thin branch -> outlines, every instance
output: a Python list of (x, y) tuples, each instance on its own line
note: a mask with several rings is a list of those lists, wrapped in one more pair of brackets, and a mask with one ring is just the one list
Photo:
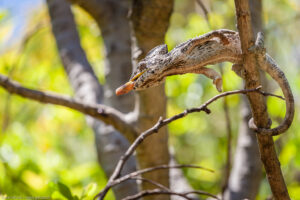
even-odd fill
[(162, 165), (149, 168), (139, 170), (128, 174), (114, 180), (111, 186), (112, 187), (120, 183), (132, 178), (140, 175), (146, 173), (157, 170), (166, 169), (184, 168), (192, 168), (205, 170), (210, 172), (214, 172), (213, 170), (199, 166), (195, 165), (185, 164), (179, 164), (177, 165)]
[(191, 113), (205, 111), (208, 115), (211, 111), (206, 107), (209, 105), (220, 98), (230, 95), (237, 94), (246, 94), (254, 92), (257, 93), (262, 94), (260, 90), (261, 86), (258, 87), (254, 89), (252, 89), (238, 90), (225, 92), (215, 96), (207, 101), (199, 107), (197, 108), (186, 109), (184, 112), (180, 113), (169, 118), (164, 120), (163, 121), (162, 116), (154, 126), (140, 134), (127, 150), (123, 156), (122, 156), (117, 164), (115, 169), (110, 178), (105, 188), (99, 193), (94, 197), (96, 198), (103, 199), (110, 188), (114, 185), (114, 181), (119, 177), (123, 167), (128, 159), (133, 153), (138, 146), (139, 144), (143, 142), (145, 138), (153, 134), (153, 133), (157, 133), (160, 128), (178, 119), (182, 118)]
[(192, 194), (193, 193), (201, 195), (206, 195), (216, 199), (220, 199), (218, 197), (209, 193), (202, 191), (194, 191), (183, 193), (179, 193), (172, 191), (163, 190), (159, 189), (155, 189), (151, 190), (145, 190), (138, 193), (134, 195), (126, 197), (121, 200), (133, 200), (138, 199), (145, 196), (156, 195), (171, 195), (180, 196), (186, 199), (192, 199), (184, 195)]
[(209, 196), (216, 199), (220, 200), (221, 199), (217, 196), (204, 191), (196, 190), (187, 192), (183, 193), (186, 195), (193, 194), (204, 195)]
[(133, 127), (133, 126), (128, 123), (125, 119), (125, 115), (117, 110), (108, 106), (97, 104), (85, 103), (72, 98), (66, 96), (60, 95), (50, 92), (44, 92), (36, 90), (26, 88), (22, 86), (18, 83), (10, 79), (6, 76), (0, 74), (0, 86), (4, 88), (8, 92), (12, 94), (16, 94), (25, 98), (37, 101), (41, 103), (47, 103), (51, 104), (64, 106), (83, 113), (91, 116), (102, 121), (107, 124), (111, 125), (118, 130), (123, 133), (129, 136), (132, 135), (133, 137), (137, 133)]
[(188, 197), (189, 194), (193, 194), (204, 195), (212, 197), (218, 199), (218, 197), (210, 193), (203, 191), (197, 190), (185, 192), (175, 192), (164, 186), (156, 182), (149, 179), (143, 178), (135, 177), (130, 179), (145, 181), (150, 183), (167, 192), (170, 192), (170, 195), (175, 195), (180, 196), (184, 198), (189, 200), (193, 200), (193, 198)]
[(202, 1), (203, 0), (196, 0), (197, 3), (201, 8), (204, 14), (206, 21), (208, 21), (208, 15), (209, 13), (207, 9)]
[(176, 194), (174, 193), (176, 193), (177, 196), (180, 196), (185, 199), (190, 200), (194, 200), (194, 199), (187, 196), (187, 194), (184, 194), (179, 192), (175, 192), (168, 188), (157, 182), (150, 180), (151, 179), (141, 178), (136, 177), (134, 178), (133, 179), (142, 181), (150, 183), (153, 185), (154, 185), (163, 190), (168, 192)]
[(146, 178), (138, 177), (131, 177), (130, 179), (143, 181), (145, 182), (152, 183), (150, 184), (154, 185), (163, 190), (170, 191), (171, 191), (170, 189), (161, 184), (157, 182)]
[(285, 100), (285, 98), (279, 95), (277, 95), (263, 91), (260, 93), (265, 96), (271, 96), (279, 98), (283, 100)]

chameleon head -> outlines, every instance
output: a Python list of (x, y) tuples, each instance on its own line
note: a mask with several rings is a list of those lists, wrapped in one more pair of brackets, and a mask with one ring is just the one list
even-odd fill
[(128, 82), (121, 86), (116, 90), (116, 94), (119, 95), (125, 94), (132, 90), (142, 90), (147, 88), (156, 86), (160, 84), (164, 81), (165, 77), (164, 76), (163, 77), (161, 72), (165, 65), (165, 61), (168, 53), (167, 46), (168, 45), (160, 45), (151, 50), (144, 59), (140, 61), (136, 69), (133, 73), (132, 76)]

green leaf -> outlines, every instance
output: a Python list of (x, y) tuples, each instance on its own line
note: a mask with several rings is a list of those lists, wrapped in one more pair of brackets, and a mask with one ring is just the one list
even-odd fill
[(65, 196), (68, 200), (72, 200), (74, 199), (70, 190), (66, 185), (60, 182), (57, 183), (58, 187), (58, 188), (61, 194)]

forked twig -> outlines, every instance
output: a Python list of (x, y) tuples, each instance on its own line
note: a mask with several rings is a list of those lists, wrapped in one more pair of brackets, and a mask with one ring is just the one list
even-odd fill
[[(114, 171), (109, 179), (107, 184), (103, 190), (96, 195), (94, 199), (99, 198), (100, 200), (104, 199), (105, 195), (106, 195), (110, 188), (117, 184), (129, 179), (133, 176), (134, 173), (141, 174), (141, 170), (124, 176), (120, 178), (119, 177), (124, 166), (129, 157), (131, 156), (138, 146), (140, 144), (144, 141), (145, 138), (157, 132), (162, 127), (178, 119), (182, 118), (191, 113), (205, 111), (208, 115), (211, 111), (206, 107), (220, 98), (230, 95), (237, 94), (247, 94), (253, 92), (263, 94), (267, 94), (260, 90), (261, 86), (258, 87), (253, 89), (247, 89), (231, 91), (225, 92), (215, 96), (207, 101), (199, 107), (195, 108), (187, 109), (181, 113), (180, 113), (169, 118), (163, 120), (161, 116), (155, 125), (149, 129), (141, 133), (136, 139), (130, 146), (125, 153), (118, 162)], [(147, 191), (146, 194), (142, 193), (140, 195), (152, 195), (157, 192), (156, 190), (149, 193)], [(158, 169), (158, 167), (152, 167), (151, 171)], [(166, 190), (164, 194), (170, 194)], [(149, 168), (145, 169), (148, 173)], [(166, 165), (165, 168), (171, 168)]]

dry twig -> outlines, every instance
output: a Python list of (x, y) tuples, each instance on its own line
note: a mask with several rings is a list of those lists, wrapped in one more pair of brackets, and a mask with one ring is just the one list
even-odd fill
[[(150, 170), (152, 171), (157, 169), (161, 169), (162, 166), (155, 167), (142, 170), (124, 176), (120, 178), (119, 177), (124, 166), (129, 157), (131, 156), (138, 146), (140, 144), (145, 140), (145, 138), (157, 132), (162, 127), (178, 119), (182, 118), (191, 113), (204, 111), (209, 115), (211, 111), (206, 107), (212, 103), (220, 98), (230, 95), (237, 94), (246, 94), (254, 92), (261, 94), (266, 94), (260, 91), (261, 87), (262, 86), (252, 89), (237, 90), (233, 91), (225, 92), (215, 96), (207, 101), (199, 107), (195, 108), (187, 109), (183, 112), (163, 120), (161, 116), (158, 121), (154, 126), (140, 134), (127, 150), (123, 156), (122, 156), (117, 164), (115, 169), (108, 181), (106, 187), (99, 193), (94, 198), (104, 199), (104, 198), (111, 187), (132, 177), (137, 175), (131, 175), (135, 173), (138, 175), (142, 173), (148, 172)], [(172, 168), (169, 166), (164, 166), (164, 168)], [(142, 193), (139, 195), (148, 195), (143, 193)], [(156, 193), (158, 192), (153, 192)]]

